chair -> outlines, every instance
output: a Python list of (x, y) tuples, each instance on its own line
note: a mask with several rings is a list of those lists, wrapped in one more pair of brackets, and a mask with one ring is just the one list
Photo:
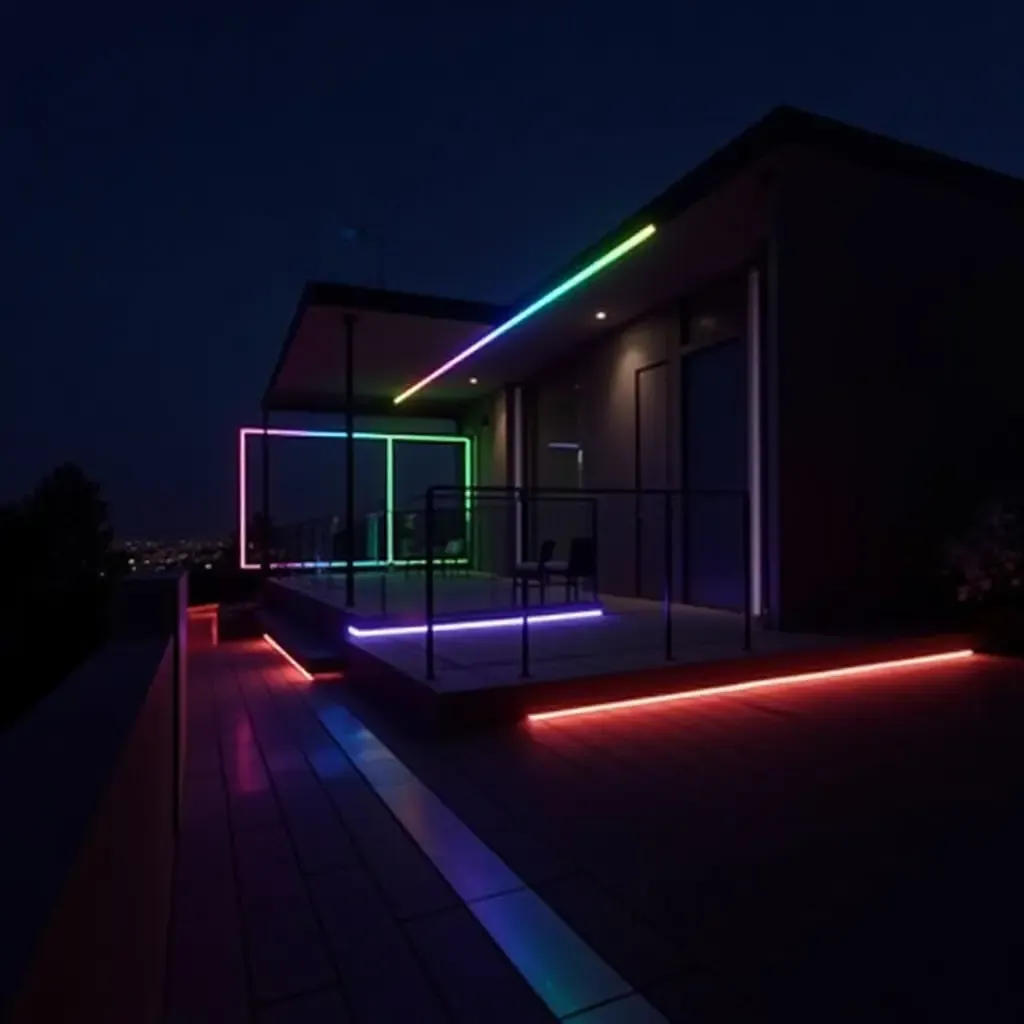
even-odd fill
[(559, 564), (552, 561), (555, 549), (555, 541), (548, 539), (543, 541), (539, 549), (538, 558), (535, 562), (526, 561), (518, 563), (513, 570), (512, 581), (512, 604), (517, 605), (521, 594), (525, 604), (526, 588), (533, 582), (540, 588), (540, 604), (544, 603), (546, 586), (552, 569), (558, 568)]
[(447, 574), (449, 569), (459, 569), (459, 561), (465, 558), (465, 539), (460, 537), (451, 539), (441, 548), (435, 550), (434, 559), (440, 566), (443, 573)]
[(590, 582), (591, 588), (596, 593), (596, 556), (594, 539), (590, 537), (578, 537), (571, 540), (568, 562), (550, 565), (547, 571), (547, 576), (565, 578), (565, 603), (580, 599), (580, 582), (585, 580)]

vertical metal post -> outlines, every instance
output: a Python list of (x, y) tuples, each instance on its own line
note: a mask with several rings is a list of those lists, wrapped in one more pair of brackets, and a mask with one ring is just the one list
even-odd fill
[(521, 501), (521, 488), (525, 485), (524, 460), (523, 406), (521, 387), (513, 385), (507, 393), (506, 406), (511, 402), (511, 408), (507, 412), (507, 428), (510, 445), (512, 483), (516, 489), (517, 501), (515, 507), (515, 550), (514, 559), (515, 565), (530, 558), (525, 533), (525, 509)]
[(641, 422), (641, 368), (634, 370), (634, 450), (633, 454), (634, 472), (634, 486), (636, 493), (634, 501), (634, 596), (640, 598), (642, 588), (642, 574), (641, 565), (642, 557), (643, 513), (642, 498), (640, 492), (642, 484), (641, 460), (642, 456)]
[(597, 497), (590, 497), (590, 516), (591, 520), (590, 527), (593, 562), (593, 576), (591, 582), (594, 601), (599, 600), (598, 568), (599, 564), (598, 525), (599, 523)]
[(665, 554), (664, 607), (665, 661), (673, 660), (673, 642), (672, 601), (674, 585), (673, 574), (673, 560), (671, 556), (673, 541), (672, 519), (673, 505), (671, 491), (666, 491), (664, 497), (664, 532)]
[(432, 682), (435, 678), (435, 656), (434, 611), (435, 598), (434, 589), (434, 563), (433, 556), (435, 527), (434, 518), (434, 488), (430, 487), (426, 493), (426, 505), (424, 529), (425, 539), (425, 602), (426, 634), (425, 643), (426, 669), (426, 679)]
[(531, 546), (532, 538), (530, 528), (530, 521), (529, 509), (530, 497), (524, 488), (517, 486), (516, 491), (517, 507), (520, 511), (521, 521), (522, 560), (528, 562), (531, 558)]
[(355, 479), (354, 372), (354, 340), (355, 316), (349, 312), (344, 315), (345, 335), (345, 394), (346, 492), (345, 514), (346, 530), (345, 601), (347, 609), (355, 606)]
[[(269, 442), (269, 413), (263, 410), (261, 454), (262, 460), (262, 537), (261, 570), (264, 578), (269, 577), (271, 570), (271, 538), (270, 515), (270, 465)], [(246, 524), (247, 532), (249, 524)]]
[(520, 581), (521, 595), (522, 621), (521, 636), (521, 678), (528, 678), (530, 674), (529, 627), (529, 580), (525, 577)]
[(742, 503), (741, 527), (743, 535), (743, 549), (744, 633), (744, 650), (750, 651), (752, 647), (752, 579), (751, 508), (750, 493), (744, 493), (741, 498)]
[(763, 513), (762, 388), (762, 331), (760, 272), (758, 268), (752, 268), (748, 275), (747, 303), (748, 449), (748, 518), (749, 522), (750, 574), (749, 586), (752, 615), (761, 615), (764, 606), (763, 595), (762, 517)]

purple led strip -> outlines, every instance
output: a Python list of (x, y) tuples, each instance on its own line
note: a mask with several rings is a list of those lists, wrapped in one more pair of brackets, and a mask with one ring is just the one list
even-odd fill
[[(436, 623), (433, 628), (435, 633), (464, 632), (495, 628), (509, 628), (523, 625), (523, 615), (513, 615), (486, 619)], [(349, 635), (356, 638), (395, 637), (422, 636), (426, 634), (428, 628), (426, 624), (403, 626), (386, 626), (362, 628), (350, 625), (348, 629)], [(527, 615), (529, 624), (568, 622), (600, 618), (605, 614), (601, 608), (593, 608), (572, 611), (536, 613)]]

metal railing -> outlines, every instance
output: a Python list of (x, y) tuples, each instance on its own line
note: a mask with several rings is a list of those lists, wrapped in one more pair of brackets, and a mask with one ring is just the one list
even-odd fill
[[(506, 509), (504, 536), (497, 539), (505, 548), (505, 556), (497, 559), (516, 574), (514, 538), (518, 537), (518, 554), (525, 556), (534, 550), (531, 541), (535, 533), (543, 539), (551, 530), (538, 524), (537, 510), (540, 505), (584, 506), (588, 509), (589, 531), (593, 546), (592, 588), (596, 599), (604, 541), (617, 550), (627, 547), (624, 540), (632, 531), (635, 537), (629, 574), (635, 580), (636, 596), (640, 598), (644, 530), (631, 531), (624, 515), (611, 524), (612, 537), (601, 537), (601, 499), (630, 499), (639, 522), (641, 502), (660, 507), (662, 576), (660, 581), (664, 661), (674, 661), (674, 603), (689, 603), (681, 571), (677, 580), (676, 566), (690, 557), (691, 517), (699, 505), (723, 501), (735, 514), (741, 567), (740, 576), (743, 650), (751, 650), (753, 628), (749, 493), (741, 490), (697, 490), (650, 488), (589, 488), (575, 489), (480, 486), (470, 487), (436, 486), (427, 490), (424, 513), (424, 557), (425, 671), (427, 680), (436, 679), (437, 573), (441, 562), (435, 553), (439, 514), (452, 506), (473, 508), (473, 519), (479, 526), (481, 505), (496, 504)], [(529, 678), (531, 663), (529, 584), (520, 587), (522, 618), (520, 637), (520, 675)], [(480, 562), (480, 545), (469, 538), (475, 561)]]

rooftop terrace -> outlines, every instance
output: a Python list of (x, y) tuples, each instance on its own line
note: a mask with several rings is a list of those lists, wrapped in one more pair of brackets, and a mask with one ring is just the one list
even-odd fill
[(572, 1021), (583, 1023), (716, 1020), (1019, 1019), (1023, 1006), (1008, 939), (1024, 906), (1018, 875), (1022, 846), (1012, 821), (1020, 809), (1024, 697), (1019, 663), (987, 657), (696, 700), (446, 738), (407, 728), (338, 682), (311, 683), (261, 641), (244, 641), (192, 653), (185, 809), (176, 869), (168, 986), (168, 1020), (189, 1022)]

